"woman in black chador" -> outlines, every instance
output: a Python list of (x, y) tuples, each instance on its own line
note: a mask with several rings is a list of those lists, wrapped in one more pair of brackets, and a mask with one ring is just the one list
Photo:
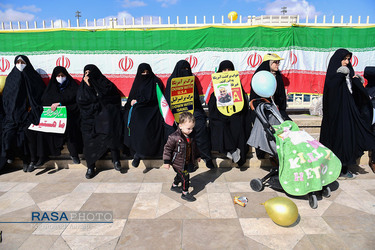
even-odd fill
[(43, 106), (50, 106), (52, 111), (56, 110), (58, 106), (66, 106), (67, 114), (67, 126), (64, 134), (50, 133), (38, 133), (38, 152), (39, 160), (35, 166), (39, 166), (45, 163), (48, 159), (48, 155), (56, 156), (60, 155), (64, 144), (66, 142), (72, 160), (74, 164), (79, 164), (80, 160), (77, 154), (82, 153), (82, 137), (80, 129), (80, 115), (78, 106), (76, 102), (76, 98), (78, 87), (78, 85), (64, 67), (58, 66), (54, 68), (54, 69), (48, 85), (42, 97), (42, 102)]
[[(272, 53), (273, 54), (269, 53), (264, 56), (264, 59), (260, 66), (255, 70), (254, 76), (258, 72), (264, 70), (271, 72), (275, 76), (277, 85), (276, 90), (272, 98), (284, 120), (291, 120), (288, 115), (286, 111), (287, 105), (287, 99), (285, 91), (285, 88), (280, 70), (279, 71), (280, 60), (284, 60), (276, 54)], [(262, 98), (258, 95), (251, 89), (250, 94), (250, 101), (254, 99)], [(255, 114), (253, 111), (251, 115), (253, 122), (255, 118)], [(270, 101), (271, 101), (271, 98), (266, 98)]]
[(143, 63), (139, 65), (125, 108), (125, 115), (124, 144), (131, 150), (134, 155), (134, 159), (132, 165), (136, 168), (139, 164), (140, 160), (149, 157), (157, 157), (162, 155), (164, 142), (164, 121), (159, 109), (156, 91), (156, 85), (159, 85), (160, 89), (163, 90), (163, 85), (161, 81), (153, 72), (149, 64)]
[[(231, 115), (232, 116), (226, 116), (219, 111), (217, 107), (217, 99), (214, 92), (211, 94), (208, 105), (211, 135), (212, 150), (225, 154), (241, 167), (246, 161), (246, 155), (248, 151), (247, 139), (250, 134), (251, 126), (248, 109), (249, 109), (247, 96), (241, 84), (242, 93), (244, 100), (244, 105), (241, 111)], [(228, 60), (220, 62), (219, 68), (217, 72), (234, 71), (234, 66), (232, 62)]]
[(3, 105), (5, 116), (3, 123), (2, 144), (2, 156), (11, 159), (18, 154), (23, 161), (23, 172), (30, 172), (35, 171), (35, 164), (37, 160), (36, 131), (27, 130), (31, 123), (35, 125), (39, 124), (41, 114), (43, 110), (41, 103), (41, 97), (45, 88), (45, 85), (40, 75), (35, 71), (27, 56), (20, 55), (15, 57), (15, 66), (7, 77), (3, 92)]
[(364, 151), (368, 150), (375, 149), (375, 134), (371, 131), (372, 115), (373, 111), (371, 102), (368, 94), (362, 84), (360, 77), (354, 75), (354, 71), (350, 61), (352, 53), (345, 49), (338, 49), (331, 58), (328, 67), (325, 80), (323, 95), (323, 116), (320, 135), (320, 142), (335, 153), (342, 163), (341, 178), (345, 179), (356, 178), (348, 169), (348, 166), (356, 163), (356, 159), (362, 155)]
[[(276, 90), (272, 98), (279, 111), (281, 115), (284, 120), (291, 120), (286, 111), (287, 105), (287, 99), (285, 91), (285, 88), (280, 70), (279, 71), (280, 60), (284, 60), (281, 58), (275, 53), (269, 53), (264, 56), (263, 62), (257, 69), (254, 74), (254, 75), (258, 72), (264, 70), (271, 72), (275, 76), (277, 85)], [(265, 152), (259, 149), (256, 149), (256, 154), (258, 159), (264, 159), (265, 155)], [(250, 100), (262, 98), (254, 92), (251, 87), (250, 96)], [(250, 110), (251, 122), (254, 123), (256, 116), (255, 111)], [(271, 102), (272, 102), (271, 98), (266, 98)], [(256, 103), (253, 104), (256, 106)]]
[[(364, 72), (364, 78), (367, 79), (368, 82), (365, 88), (370, 98), (372, 105), (373, 109), (375, 109), (375, 67), (371, 66), (369, 67), (365, 67)], [(370, 152), (369, 150), (369, 165), (374, 174), (375, 172), (375, 150), (371, 150)], [(373, 118), (372, 125), (371, 130), (372, 128), (372, 132), (375, 132), (374, 116)]]
[[(202, 158), (205, 160), (207, 168), (214, 168), (214, 165), (212, 161), (211, 150), (211, 146), (209, 133), (208, 129), (206, 125), (207, 117), (204, 111), (201, 103), (199, 98), (199, 94), (197, 88), (197, 84), (196, 84), (199, 78), (195, 77), (194, 96), (194, 112), (193, 114), (196, 120), (194, 129), (195, 133), (196, 142)], [(177, 62), (177, 63), (172, 73), (167, 82), (165, 93), (165, 98), (170, 106), (171, 88), (171, 80), (174, 78), (190, 76), (193, 76), (189, 62), (185, 60), (181, 60)], [(175, 131), (171, 130), (167, 132), (169, 134)]]
[(2, 134), (3, 124), (5, 117), (3, 106), (2, 95), (2, 91), (0, 91), (0, 170), (4, 167), (6, 163), (6, 159), (5, 155), (2, 154)]
[(99, 159), (110, 149), (114, 168), (119, 171), (121, 170), (119, 150), (121, 143), (121, 133), (122, 129), (121, 120), (121, 97), (119, 91), (115, 85), (105, 77), (95, 65), (90, 64), (85, 66), (84, 71), (84, 77), (79, 87), (77, 94), (77, 103), (80, 109), (81, 119), (81, 130), (83, 138), (84, 148), (84, 154), (87, 164), (88, 169), (85, 177), (89, 179), (95, 177), (95, 162)]

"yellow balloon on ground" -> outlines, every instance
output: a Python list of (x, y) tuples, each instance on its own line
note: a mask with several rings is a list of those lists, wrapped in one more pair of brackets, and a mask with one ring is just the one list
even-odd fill
[(298, 209), (295, 203), (291, 200), (285, 197), (276, 197), (268, 200), (263, 204), (265, 207), (267, 213), (272, 220), (277, 224), (283, 226), (289, 226), (296, 222), (298, 218)]
[(228, 19), (232, 21), (238, 20), (237, 19), (238, 15), (237, 12), (233, 11), (231, 11), (228, 15)]
[(6, 76), (0, 76), (0, 94), (2, 94), (5, 84)]

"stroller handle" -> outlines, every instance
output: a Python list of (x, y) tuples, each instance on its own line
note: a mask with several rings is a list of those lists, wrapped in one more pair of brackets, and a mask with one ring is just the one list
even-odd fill
[(255, 110), (253, 102), (256, 101), (263, 101), (267, 103), (271, 103), (270, 102), (268, 99), (264, 98), (258, 98), (256, 99), (252, 99), (250, 102), (250, 106), (251, 110)]

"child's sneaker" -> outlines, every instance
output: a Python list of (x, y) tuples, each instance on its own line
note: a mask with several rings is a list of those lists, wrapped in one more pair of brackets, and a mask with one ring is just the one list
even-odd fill
[(177, 186), (173, 186), (173, 184), (170, 189), (170, 190), (175, 192), (178, 193), (182, 193), (182, 191), (181, 187)]
[(357, 176), (349, 171), (345, 174), (343, 174), (341, 173), (338, 179), (341, 180), (351, 179), (355, 179), (356, 177)]
[(196, 200), (196, 199), (193, 195), (188, 192), (186, 194), (182, 193), (181, 198), (187, 201), (192, 202)]

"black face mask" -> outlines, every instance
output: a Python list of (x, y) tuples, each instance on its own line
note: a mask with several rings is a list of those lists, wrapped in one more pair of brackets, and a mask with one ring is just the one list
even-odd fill
[(180, 72), (181, 77), (190, 76), (190, 73), (188, 69), (182, 68), (184, 69), (180, 69), (179, 74)]

